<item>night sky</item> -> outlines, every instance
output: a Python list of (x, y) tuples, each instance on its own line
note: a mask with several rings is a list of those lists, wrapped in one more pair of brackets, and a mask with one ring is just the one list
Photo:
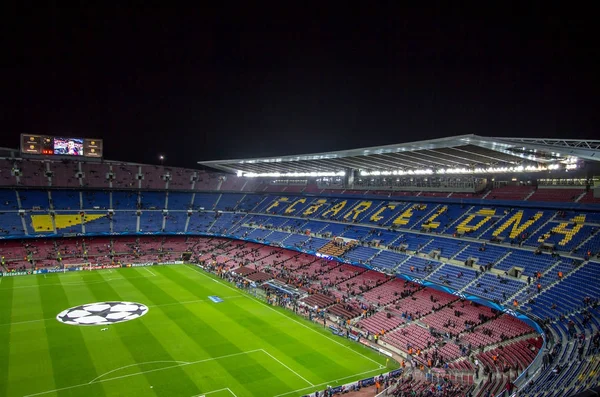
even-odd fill
[(192, 166), (199, 160), (253, 157), (330, 151), (473, 133), (488, 136), (599, 138), (598, 126), (600, 53), (592, 11), (543, 8), (486, 9), (465, 11), (437, 8), (426, 10), (407, 9), (373, 1), (360, 8), (309, 6), (296, 9), (275, 9), (259, 2), (245, 8), (230, 4), (228, 9), (179, 10), (151, 8), (148, 2), (129, 2), (139, 6), (71, 9), (18, 6), (3, 15), (2, 81), (0, 92), (0, 147), (18, 148), (19, 134), (26, 133), (104, 138), (106, 159), (158, 164), (158, 154), (164, 154), (169, 165)]

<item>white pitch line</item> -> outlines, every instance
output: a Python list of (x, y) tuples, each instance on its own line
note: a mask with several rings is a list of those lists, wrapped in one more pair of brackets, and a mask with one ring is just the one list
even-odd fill
[(107, 375), (124, 369), (136, 366), (148, 364), (165, 363), (190, 364), (188, 362), (180, 361), (176, 361), (170, 360), (168, 361), (155, 361), (145, 362), (127, 365), (107, 372), (99, 376), (88, 383), (89, 384), (91, 384), (102, 378)]
[(156, 274), (151, 271), (146, 267), (143, 267), (143, 269), (150, 273), (153, 277), (156, 277)]
[[(152, 307), (162, 307), (176, 305), (182, 304), (181, 305), (197, 303), (203, 302), (207, 302), (207, 300), (203, 299), (199, 299), (197, 300), (185, 301), (162, 304), (154, 305), (148, 305), (147, 307), (151, 308)], [(223, 297), (223, 299), (234, 299), (239, 298), (244, 296), (241, 295), (234, 295), (236, 296), (231, 296)]]
[(305, 378), (285, 364), (268, 352), (266, 350), (262, 349), (260, 350), (277, 362), (293, 373), (307, 383), (312, 386), (314, 386), (314, 384)]
[(202, 397), (206, 395), (212, 394), (223, 391), (228, 390), (228, 388), (223, 388), (221, 389), (215, 390), (207, 392), (201, 393), (202, 394), (191, 396), (194, 397)]
[(54, 283), (34, 285), (18, 286), (7, 288), (0, 288), (0, 290), (13, 289), (38, 288), (42, 287), (61, 286), (65, 287), (74, 286), (103, 283), (111, 281), (124, 281), (133, 279), (148, 278), (148, 276), (136, 276), (132, 277), (126, 277), (128, 278), (123, 277), (111, 278), (100, 280), (95, 280), (74, 282)]
[(229, 388), (226, 389), (235, 397), (237, 397), (237, 395)]
[(163, 371), (169, 369), (193, 365), (205, 362), (243, 355), (262, 351), (262, 349), (256, 349), (250, 351), (237, 353), (216, 357), (180, 364), (144, 371), (136, 372), (136, 373), (119, 376), (80, 384), (46, 391), (27, 395), (23, 397), (32, 397), (51, 393), (55, 393), (60, 391), (69, 390), (93, 384), (108, 382), (114, 380), (123, 379), (153, 372)]
[[(255, 301), (260, 303), (269, 309), (282, 316), (315, 333), (322, 336), (343, 347), (348, 349), (358, 355), (378, 365), (378, 369), (381, 369), (381, 364), (374, 360), (366, 356), (361, 353), (356, 351), (349, 346), (343, 344), (326, 335), (325, 335), (306, 325), (276, 310), (265, 303), (249, 295), (241, 294), (244, 296)], [(207, 278), (213, 279), (192, 265), (191, 269), (194, 269), (196, 273), (201, 275)], [(219, 281), (219, 283), (235, 291), (240, 291), (224, 283)], [(218, 280), (212, 279), (216, 281)]]
[(227, 391), (232, 395), (235, 397), (237, 397), (230, 388), (224, 388), (216, 390), (215, 390), (196, 395), (192, 397), (202, 397), (206, 395), (212, 394), (223, 391)]
[(334, 380), (327, 381), (320, 384), (314, 385), (313, 386), (295, 390), (280, 394), (273, 396), (274, 397), (278, 397), (285, 396), (290, 394), (295, 393), (309, 389), (312, 387), (319, 387), (325, 385), (334, 385), (338, 382), (347, 379), (352, 378), (371, 373), (372, 373), (379, 370), (377, 369), (373, 369), (375, 370), (364, 371), (366, 372), (359, 373), (341, 378)]
[(45, 319), (41, 319), (31, 320), (16, 322), (0, 324), (0, 328), (2, 326), (7, 326), (25, 324), (30, 323), (41, 322), (54, 319), (55, 318), (47, 318)]

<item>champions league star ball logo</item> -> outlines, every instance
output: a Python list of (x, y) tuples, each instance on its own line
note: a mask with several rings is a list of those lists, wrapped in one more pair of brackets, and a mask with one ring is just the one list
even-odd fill
[(64, 310), (56, 316), (57, 320), (65, 324), (74, 325), (90, 326), (95, 325), (110, 325), (135, 319), (145, 315), (148, 311), (148, 307), (139, 303), (127, 302), (102, 302), (83, 305)]

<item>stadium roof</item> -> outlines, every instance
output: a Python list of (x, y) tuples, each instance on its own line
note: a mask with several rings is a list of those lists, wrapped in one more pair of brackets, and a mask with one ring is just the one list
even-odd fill
[(401, 175), (405, 173), (428, 173), (423, 171), (446, 172), (459, 174), (466, 170), (512, 169), (554, 169), (561, 165), (574, 164), (579, 160), (600, 161), (600, 141), (561, 139), (495, 138), (470, 134), (437, 139), (366, 148), (299, 155), (260, 158), (208, 161), (199, 161), (201, 165), (226, 172), (256, 176), (272, 176), (297, 174), (304, 177), (306, 173), (337, 174), (350, 170), (359, 170), (367, 173), (390, 172)]

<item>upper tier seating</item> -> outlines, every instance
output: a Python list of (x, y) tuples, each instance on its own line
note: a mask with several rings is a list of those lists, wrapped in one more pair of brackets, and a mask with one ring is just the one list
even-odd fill
[(525, 200), (525, 198), (531, 194), (535, 189), (531, 186), (505, 186), (493, 189), (486, 198), (490, 200)]
[(584, 204), (600, 204), (600, 197), (594, 197), (594, 192), (593, 190), (589, 190), (578, 202)]
[(582, 186), (582, 188), (538, 188), (532, 196), (527, 201), (552, 202), (566, 202), (570, 201), (572, 202), (579, 198), (585, 191)]

